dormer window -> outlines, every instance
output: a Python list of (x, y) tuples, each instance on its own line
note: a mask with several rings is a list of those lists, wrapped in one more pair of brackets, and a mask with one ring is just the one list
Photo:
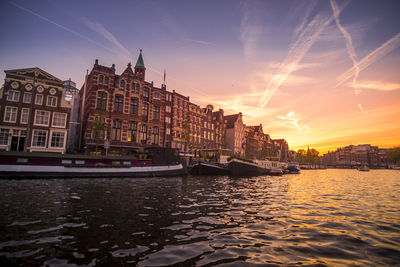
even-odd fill
[(161, 99), (160, 94), (161, 93), (155, 92), (153, 95), (153, 99), (160, 100)]
[(126, 81), (122, 80), (120, 82), (120, 89), (124, 90), (125, 88), (125, 82)]

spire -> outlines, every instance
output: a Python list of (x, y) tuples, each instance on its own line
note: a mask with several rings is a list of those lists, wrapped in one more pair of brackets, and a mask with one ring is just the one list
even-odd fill
[(142, 55), (142, 49), (140, 49), (140, 53), (135, 67), (143, 67), (143, 68), (145, 67)]

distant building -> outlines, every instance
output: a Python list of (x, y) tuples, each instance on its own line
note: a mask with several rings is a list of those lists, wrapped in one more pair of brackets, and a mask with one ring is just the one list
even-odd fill
[(5, 84), (0, 95), (0, 150), (34, 152), (32, 151), (65, 153), (68, 133), (70, 107), (70, 103), (65, 99), (66, 93), (63, 87), (63, 81), (37, 67), (21, 69), (6, 70)]
[(280, 159), (280, 161), (284, 161), (283, 162), (287, 161), (289, 157), (288, 152), (289, 154), (289, 147), (287, 141), (284, 139), (274, 139), (273, 141), (278, 151), (278, 155)]
[(330, 151), (322, 156), (321, 155), (321, 160), (323, 164), (334, 167), (356, 167), (362, 165), (367, 165), (373, 168), (382, 168), (387, 167), (388, 163), (387, 157), (388, 149), (381, 149), (376, 146), (372, 146), (369, 144), (362, 144), (356, 146), (352, 145), (341, 148), (339, 148), (335, 151)]
[(244, 156), (245, 148), (245, 133), (244, 126), (242, 118), (242, 113), (240, 112), (236, 114), (224, 116), (225, 126), (225, 136), (226, 148), (231, 150), (233, 154), (242, 157)]

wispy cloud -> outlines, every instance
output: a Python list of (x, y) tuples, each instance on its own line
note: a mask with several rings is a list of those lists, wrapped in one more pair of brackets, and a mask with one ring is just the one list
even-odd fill
[(33, 15), (56, 26), (74, 35), (79, 37), (100, 47), (110, 52), (112, 52), (109, 48), (94, 40), (78, 32), (64, 26), (41, 15), (35, 12), (16, 3), (12, 2), (9, 2), (16, 7)]
[[(361, 71), (360, 72), (378, 60), (400, 46), (400, 33), (399, 33), (384, 43), (361, 60), (357, 65), (358, 71)], [(337, 78), (337, 82), (336, 86), (338, 86), (342, 84), (349, 79), (356, 73), (357, 69), (353, 66), (353, 67), (349, 69), (342, 74)]]
[(358, 85), (359, 88), (371, 89), (375, 90), (384, 91), (389, 91), (396, 90), (400, 89), (400, 84), (398, 83), (392, 83), (381, 81), (366, 81), (362, 82), (359, 82)]
[(294, 111), (290, 111), (284, 116), (277, 116), (280, 120), (287, 121), (289, 122), (292, 127), (299, 129), (306, 129), (310, 128), (308, 126), (304, 124), (305, 125), (299, 125), (300, 118), (299, 114), (298, 114)]
[(331, 8), (332, 8), (336, 24), (342, 33), (345, 38), (346, 42), (346, 46), (349, 56), (353, 63), (354, 73), (353, 82), (353, 86), (355, 89), (355, 93), (356, 95), (360, 93), (360, 92), (357, 87), (357, 81), (359, 74), (360, 70), (358, 65), (357, 58), (355, 50), (353, 46), (352, 38), (345, 28), (341, 25), (339, 17), (340, 11), (340, 10), (335, 0), (330, 0)]
[(358, 108), (364, 113), (365, 113), (365, 111), (362, 105), (363, 104), (358, 104)]
[(210, 42), (199, 40), (192, 39), (188, 38), (182, 38), (183, 41), (185, 41), (199, 44), (203, 45), (216, 46), (216, 44)]
[(130, 51), (121, 44), (116, 37), (101, 24), (97, 22), (90, 20), (87, 18), (82, 18), (82, 19), (86, 26), (87, 26), (92, 30), (99, 34), (104, 38), (113, 44), (119, 51), (124, 56), (128, 59), (132, 58)]

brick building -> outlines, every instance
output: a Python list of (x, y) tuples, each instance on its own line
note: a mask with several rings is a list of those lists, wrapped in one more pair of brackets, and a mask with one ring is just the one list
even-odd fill
[(225, 136), (226, 148), (231, 150), (233, 154), (240, 157), (244, 157), (245, 147), (245, 135), (244, 126), (242, 118), (242, 113), (240, 112), (236, 114), (224, 116), (225, 126)]
[(165, 146), (167, 135), (165, 121), (166, 98), (168, 95), (163, 85), (161, 88), (154, 87), (152, 83), (145, 81), (145, 72), (146, 70), (141, 51), (133, 71), (130, 62), (120, 76), (116, 74), (114, 64), (110, 67), (99, 65), (97, 59), (93, 68), (86, 78), (85, 86), (80, 91), (83, 104), (81, 108), (82, 134), (82, 145), (86, 152), (101, 151), (103, 154), (107, 149), (109, 153), (118, 154), (128, 154), (137, 152), (141, 147), (151, 145)]
[(0, 150), (19, 151), (31, 152), (33, 151), (65, 153), (68, 133), (68, 127), (70, 108), (70, 104), (65, 98), (65, 91), (63, 88), (63, 81), (39, 68), (27, 68), (25, 69), (5, 70), (6, 75), (4, 86), (0, 95)]

